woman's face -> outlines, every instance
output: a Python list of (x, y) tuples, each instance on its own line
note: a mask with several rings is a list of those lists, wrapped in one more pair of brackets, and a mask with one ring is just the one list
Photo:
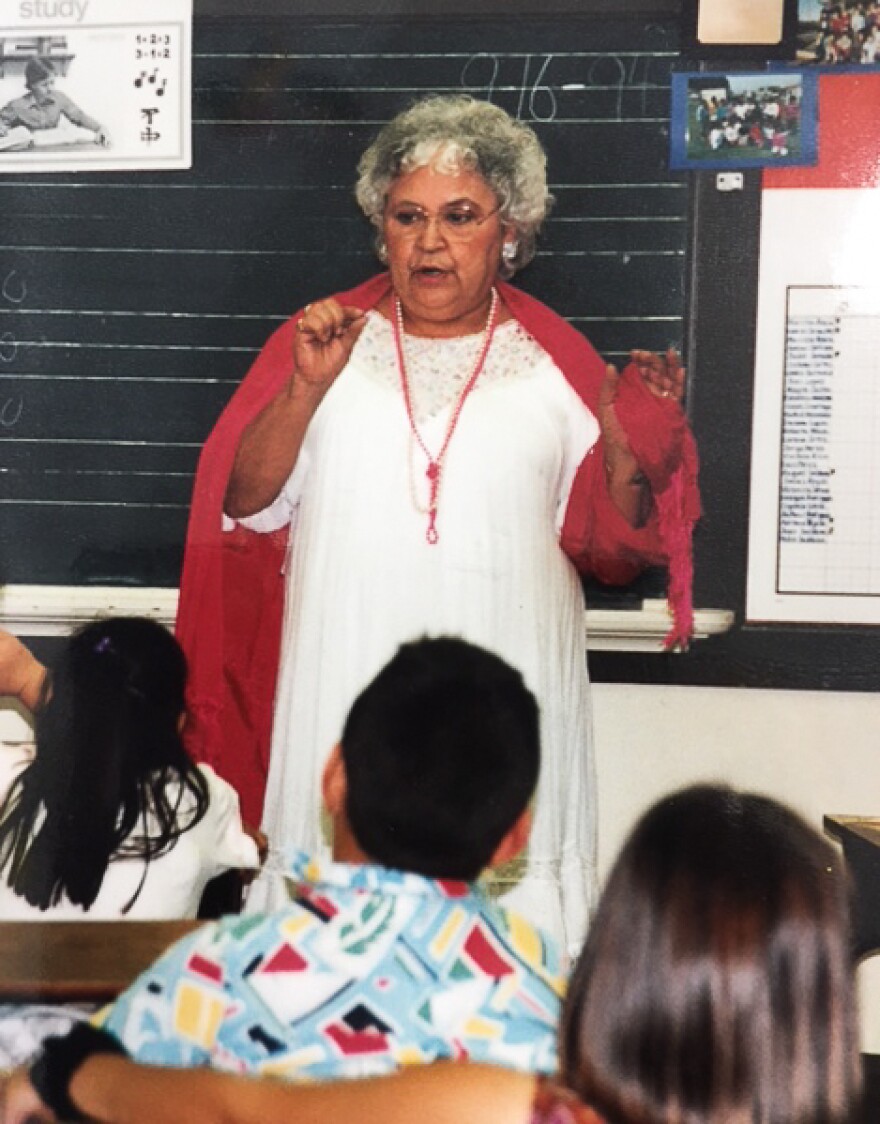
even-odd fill
[(407, 330), (423, 336), (454, 336), (480, 331), (484, 326), (492, 287), (497, 278), (502, 245), (509, 231), (497, 214), (498, 199), (480, 174), (468, 171), (448, 175), (425, 165), (392, 181), (385, 208), (383, 229), (393, 287), (403, 307)]

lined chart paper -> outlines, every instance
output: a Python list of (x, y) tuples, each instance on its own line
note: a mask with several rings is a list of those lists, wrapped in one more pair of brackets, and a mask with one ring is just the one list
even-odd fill
[(778, 589), (782, 594), (880, 595), (880, 289), (791, 287), (788, 294), (780, 491)]
[(748, 620), (856, 624), (880, 624), (880, 299), (872, 234), (880, 220), (880, 200), (875, 189), (764, 190), (763, 197), (752, 450), (747, 607)]

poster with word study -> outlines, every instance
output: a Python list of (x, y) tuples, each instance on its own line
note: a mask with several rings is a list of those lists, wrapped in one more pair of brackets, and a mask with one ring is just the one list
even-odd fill
[(191, 56), (192, 0), (5, 0), (0, 11), (0, 173), (183, 169), (191, 166)]
[(747, 613), (748, 620), (840, 624), (880, 624), (880, 300), (874, 232), (880, 229), (880, 196), (876, 155), (880, 134), (874, 111), (880, 96), (880, 74), (822, 76), (820, 83), (820, 154), (818, 167), (765, 172), (762, 208), (751, 476)]

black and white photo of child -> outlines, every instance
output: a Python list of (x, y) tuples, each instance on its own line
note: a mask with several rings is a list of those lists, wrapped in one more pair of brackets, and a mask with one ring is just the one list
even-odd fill
[(30, 149), (81, 144), (97, 144), (107, 147), (111, 144), (109, 130), (99, 121), (87, 113), (70, 97), (56, 86), (57, 76), (51, 60), (32, 56), (25, 64), (24, 73), (25, 94), (9, 101), (0, 108), (0, 152), (16, 152)]

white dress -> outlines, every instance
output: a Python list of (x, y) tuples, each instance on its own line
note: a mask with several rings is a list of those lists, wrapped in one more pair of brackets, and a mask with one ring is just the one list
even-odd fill
[[(390, 322), (374, 310), (348, 362), (311, 421), (296, 468), (275, 504), (242, 523), (263, 532), (291, 523), (281, 658), (263, 827), (275, 852), (289, 844), (310, 852), (322, 851), (319, 786), (325, 756), (339, 738), (352, 700), (403, 642), (424, 635), (454, 634), (492, 650), (520, 669), (541, 706), (542, 765), (526, 871), (503, 902), (551, 932), (572, 949), (580, 948), (594, 888), (595, 796), (582, 589), (578, 575), (559, 547), (558, 536), (574, 472), (598, 436), (598, 423), (546, 353), (515, 320), (499, 325), (478, 383), (465, 403), (443, 464), (436, 546), (426, 542), (427, 461), (411, 434), (402, 396)], [(446, 339), (404, 338), (407, 368), (419, 429), (428, 448), (436, 455), (462, 387), (473, 371), (483, 335)], [(250, 893), (248, 910), (272, 907), (283, 890), (272, 863)]]
[[(144, 878), (144, 861), (135, 859), (112, 859), (97, 896), (89, 911), (64, 899), (49, 910), (41, 911), (12, 890), (4, 877), (0, 875), (0, 921), (21, 920), (94, 920), (117, 919), (143, 920), (194, 918), (207, 881), (228, 869), (254, 869), (260, 865), (255, 841), (242, 830), (237, 793), (207, 765), (199, 765), (208, 786), (209, 804), (205, 816), (190, 830), (181, 835), (166, 853), (150, 861)], [(32, 759), (33, 747), (0, 743), (0, 801), (4, 800), (14, 780)], [(143, 877), (143, 885), (131, 908), (123, 915), (122, 910), (135, 894)]]

